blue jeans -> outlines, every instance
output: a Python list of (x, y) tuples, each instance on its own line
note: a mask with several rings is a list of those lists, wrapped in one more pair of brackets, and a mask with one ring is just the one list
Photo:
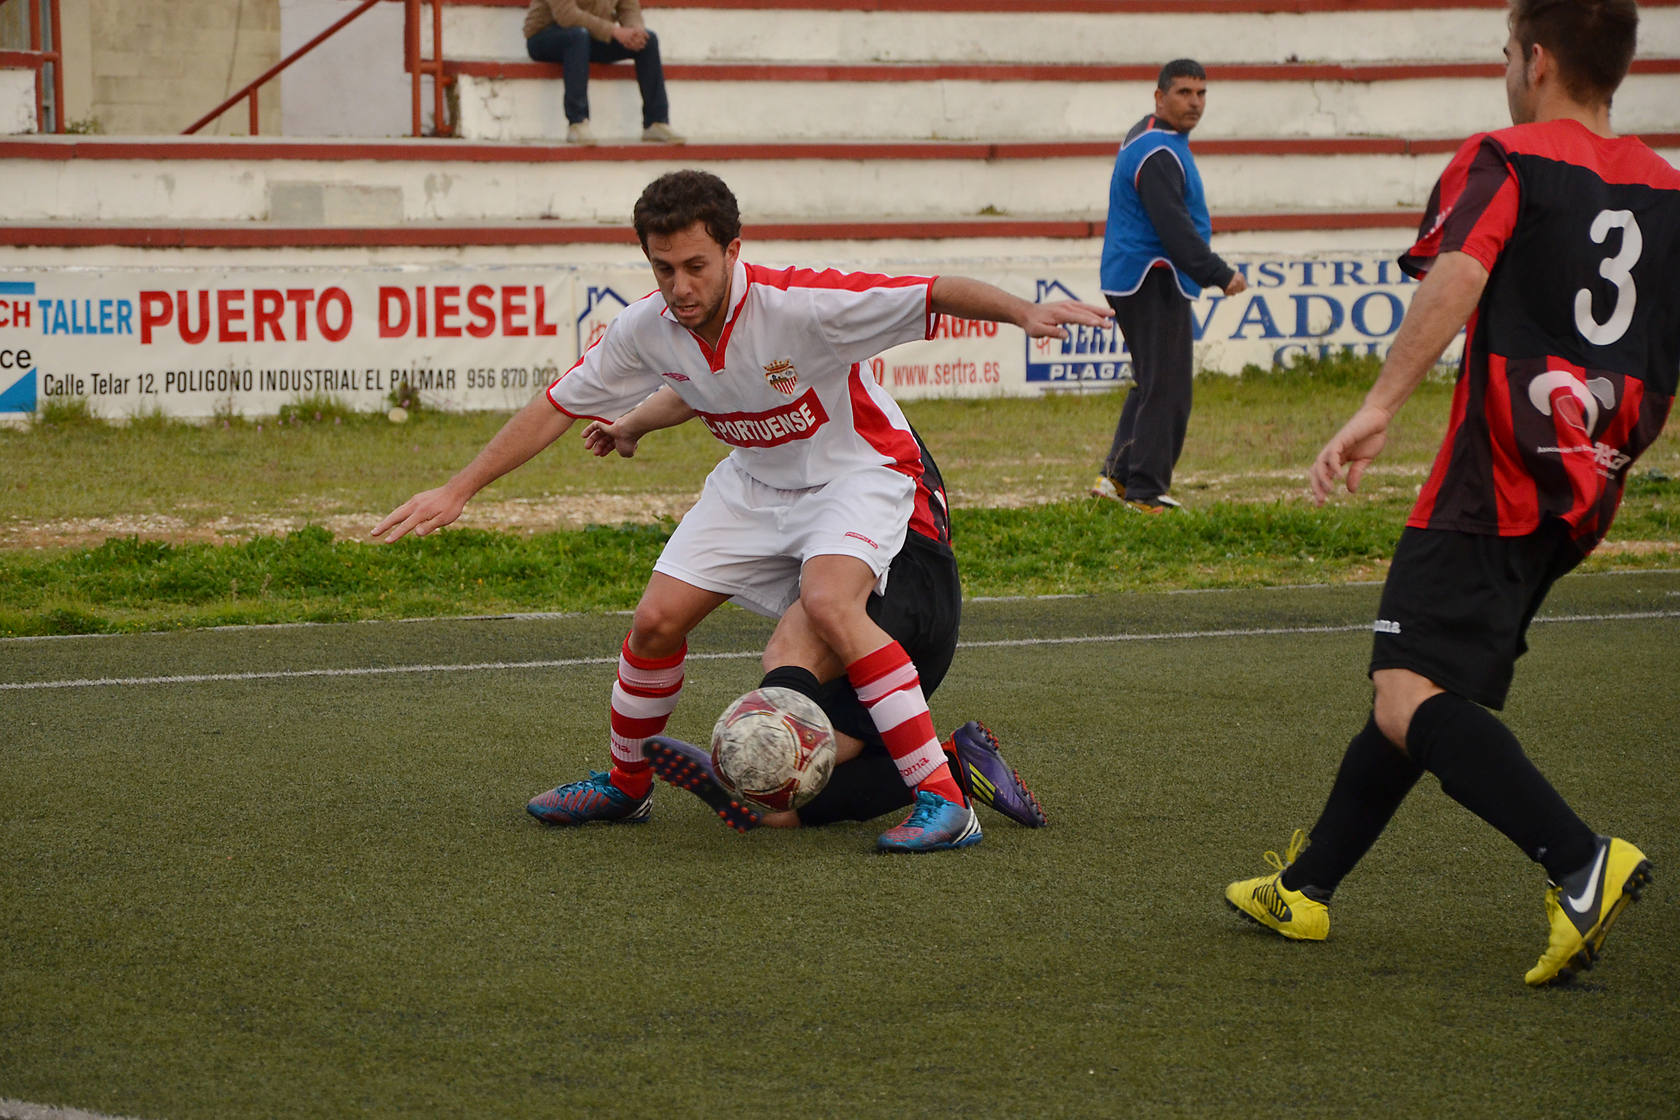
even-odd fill
[(657, 37), (649, 30), (647, 44), (639, 51), (631, 51), (615, 41), (601, 42), (593, 38), (585, 28), (549, 25), (526, 39), (529, 57), (536, 61), (560, 63), (563, 71), (564, 95), (563, 105), (567, 121), (574, 124), (589, 119), (588, 83), (590, 63), (609, 63), (633, 59), (642, 101), (643, 127), (670, 121)]

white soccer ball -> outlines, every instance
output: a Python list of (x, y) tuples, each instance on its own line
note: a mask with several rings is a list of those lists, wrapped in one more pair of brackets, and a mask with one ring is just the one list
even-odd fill
[(782, 811), (799, 808), (813, 799), (827, 783), (835, 765), (836, 749), (832, 725), (823, 710), (809, 697), (789, 688), (773, 687), (749, 691), (726, 708), (714, 727), (711, 743), (712, 762), (718, 781), (740, 798), (763, 810)]

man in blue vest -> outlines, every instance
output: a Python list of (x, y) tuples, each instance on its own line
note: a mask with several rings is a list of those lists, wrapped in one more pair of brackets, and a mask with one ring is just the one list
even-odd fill
[(1155, 110), (1132, 127), (1118, 153), (1112, 180), (1100, 272), (1102, 288), (1132, 355), (1134, 388), (1128, 393), (1103, 470), (1090, 491), (1093, 496), (1119, 501), (1143, 513), (1163, 513), (1180, 505), (1168, 494), (1174, 467), (1182, 449), (1192, 404), (1192, 322), (1189, 302), (1206, 286), (1233, 295), (1246, 289), (1246, 281), (1210, 249), (1211, 222), (1200, 178), (1187, 139), (1204, 112), (1207, 86), (1204, 68), (1191, 59), (1178, 59), (1162, 68), (1154, 96)]

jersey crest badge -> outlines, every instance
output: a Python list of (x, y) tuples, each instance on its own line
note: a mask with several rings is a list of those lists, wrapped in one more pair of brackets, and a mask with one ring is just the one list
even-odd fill
[(785, 395), (792, 396), (797, 391), (798, 385), (797, 372), (791, 359), (778, 359), (764, 366), (766, 379), (773, 388)]

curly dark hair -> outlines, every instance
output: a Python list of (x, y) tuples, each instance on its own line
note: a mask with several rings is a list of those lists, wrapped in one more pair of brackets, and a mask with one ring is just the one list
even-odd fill
[(685, 169), (667, 173), (655, 180), (646, 187), (634, 207), (632, 225), (645, 252), (650, 234), (667, 236), (685, 229), (696, 222), (703, 223), (709, 235), (721, 246), (726, 247), (740, 235), (741, 225), (737, 200), (725, 183), (715, 175), (695, 169)]
[(1537, 43), (1557, 59), (1561, 79), (1568, 93), (1579, 101), (1608, 101), (1627, 73), (1636, 49), (1638, 14), (1636, 0), (1513, 0), (1508, 23), (1526, 58)]

